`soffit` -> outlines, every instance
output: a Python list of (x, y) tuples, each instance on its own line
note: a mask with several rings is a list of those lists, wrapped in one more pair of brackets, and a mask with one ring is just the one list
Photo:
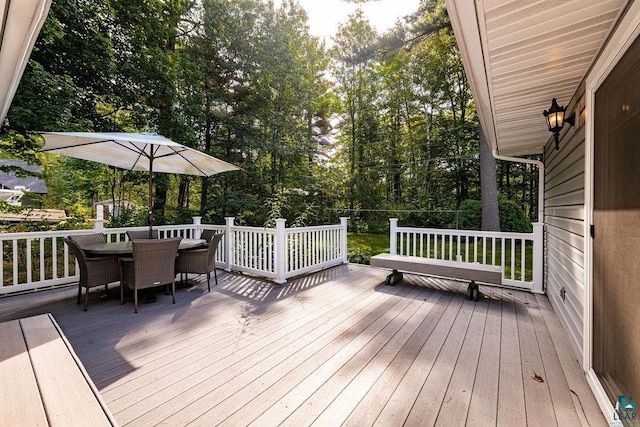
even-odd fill
[(503, 155), (510, 155), (540, 152), (550, 137), (542, 112), (550, 107), (552, 98), (556, 98), (560, 105), (568, 105), (616, 22), (626, 0), (540, 0), (536, 1), (476, 0), (447, 0), (447, 6), (474, 96), (482, 125), (493, 148)]

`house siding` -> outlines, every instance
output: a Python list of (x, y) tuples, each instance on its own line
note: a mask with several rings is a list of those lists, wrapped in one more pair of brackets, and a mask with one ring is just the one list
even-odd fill
[[(585, 256), (584, 251), (585, 235), (585, 156), (584, 91), (576, 104), (576, 125), (566, 132), (560, 142), (560, 149), (556, 151), (554, 142), (547, 143), (544, 151), (545, 173), (545, 245), (544, 280), (548, 297), (558, 317), (568, 334), (577, 357), (581, 358), (583, 353), (584, 307), (585, 298)], [(565, 291), (565, 299), (561, 293), (563, 287)]]

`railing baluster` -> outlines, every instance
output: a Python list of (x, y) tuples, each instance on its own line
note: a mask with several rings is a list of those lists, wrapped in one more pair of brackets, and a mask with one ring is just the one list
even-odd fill
[(58, 258), (57, 241), (55, 236), (50, 238), (49, 239), (51, 246), (51, 279), (57, 279), (57, 260)]
[(417, 253), (417, 247), (416, 236), (416, 232), (413, 232), (412, 235), (412, 246), (413, 250), (411, 255), (414, 255), (414, 257)]
[(297, 233), (296, 238), (296, 264), (295, 268), (297, 269), (301, 268), (301, 267), (304, 262), (304, 237), (301, 233)]
[(486, 264), (486, 256), (487, 248), (486, 241), (486, 236), (483, 236), (482, 241), (483, 241), (482, 260), (482, 264)]
[(40, 281), (44, 281), (45, 279), (45, 242), (44, 238), (41, 237), (39, 240), (39, 246), (40, 250), (39, 251), (40, 273)]
[(66, 244), (64, 244), (63, 247), (63, 271), (64, 277), (68, 277), (70, 276), (69, 271), (69, 255), (68, 248)]
[(465, 237), (465, 262), (469, 262), (469, 254), (470, 238), (468, 234)]
[(328, 260), (326, 250), (326, 243), (328, 240), (328, 234), (329, 234), (327, 230), (325, 230), (321, 232), (322, 236), (322, 241), (321, 252), (322, 256), (320, 260), (323, 263), (327, 261)]
[(491, 252), (492, 250), (492, 260), (491, 265), (495, 265), (496, 251), (497, 253), (496, 246), (496, 238), (494, 237), (492, 237)]
[(516, 239), (512, 237), (511, 242), (511, 279), (514, 280), (515, 276), (515, 272), (516, 248)]
[(525, 238), (521, 239), (521, 276), (520, 280), (523, 282), (527, 281), (526, 280), (526, 273), (525, 275), (526, 268), (525, 270), (526, 264), (526, 258), (525, 260), (526, 254), (526, 247)]
[(32, 250), (31, 252), (32, 246), (32, 241), (31, 239), (27, 239), (25, 240), (26, 246), (26, 263), (25, 263), (27, 283), (32, 282)]
[(506, 251), (506, 240), (505, 238), (501, 238), (501, 262), (500, 266), (503, 270), (503, 278), (506, 274), (506, 267), (505, 263)]
[(14, 239), (13, 244), (13, 261), (14, 259), (13, 266), (13, 284), (15, 287), (18, 283), (18, 266), (19, 262), (18, 249), (18, 241)]
[(410, 250), (410, 244), (411, 240), (410, 235), (411, 235), (408, 231), (406, 234), (406, 245), (405, 252), (407, 255), (411, 255)]
[(477, 254), (477, 236), (473, 236), (473, 261), (474, 263), (478, 261)]
[(298, 240), (298, 253), (299, 258), (297, 268), (303, 268), (304, 265), (306, 261), (306, 235), (302, 233), (299, 233)]

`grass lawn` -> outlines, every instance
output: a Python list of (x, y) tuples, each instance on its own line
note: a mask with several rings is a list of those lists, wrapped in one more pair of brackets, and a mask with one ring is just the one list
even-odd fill
[(369, 265), (370, 256), (385, 252), (389, 253), (390, 241), (389, 234), (364, 234), (348, 233), (347, 240), (349, 262)]
[(347, 239), (348, 249), (368, 251), (374, 252), (374, 254), (385, 252), (389, 252), (390, 243), (389, 234), (362, 234), (348, 233)]

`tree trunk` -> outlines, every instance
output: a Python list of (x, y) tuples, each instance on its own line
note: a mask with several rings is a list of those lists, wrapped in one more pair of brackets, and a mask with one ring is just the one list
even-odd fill
[[(209, 113), (207, 114), (205, 122), (205, 141), (204, 152), (211, 155), (211, 151), (213, 136), (212, 128), (213, 130), (214, 121)], [(206, 213), (209, 187), (208, 183), (209, 181), (207, 176), (201, 178), (201, 189), (200, 212), (200, 216), (204, 217)], [(205, 102), (206, 108), (207, 111), (211, 111), (212, 99), (211, 95), (207, 95)], [(205, 77), (205, 86), (209, 86), (209, 81), (207, 77)]]
[(353, 105), (350, 112), (351, 130), (351, 143), (349, 149), (349, 153), (350, 161), (349, 170), (350, 174), (349, 181), (349, 208), (352, 212), (354, 208), (355, 186), (356, 157), (356, 137), (355, 114)]
[(500, 231), (499, 211), (497, 193), (496, 164), (495, 159), (492, 155), (488, 142), (481, 126), (479, 126), (480, 162), (481, 195), (482, 203), (482, 223), (481, 228), (485, 231)]
[(165, 212), (169, 183), (169, 178), (167, 174), (159, 173), (153, 175), (153, 182), (155, 186), (155, 193), (154, 193), (152, 210), (153, 214), (154, 225), (160, 225), (165, 223)]
[(178, 195), (178, 206), (184, 208), (189, 208), (189, 183), (190, 181), (188, 176), (180, 176)]

